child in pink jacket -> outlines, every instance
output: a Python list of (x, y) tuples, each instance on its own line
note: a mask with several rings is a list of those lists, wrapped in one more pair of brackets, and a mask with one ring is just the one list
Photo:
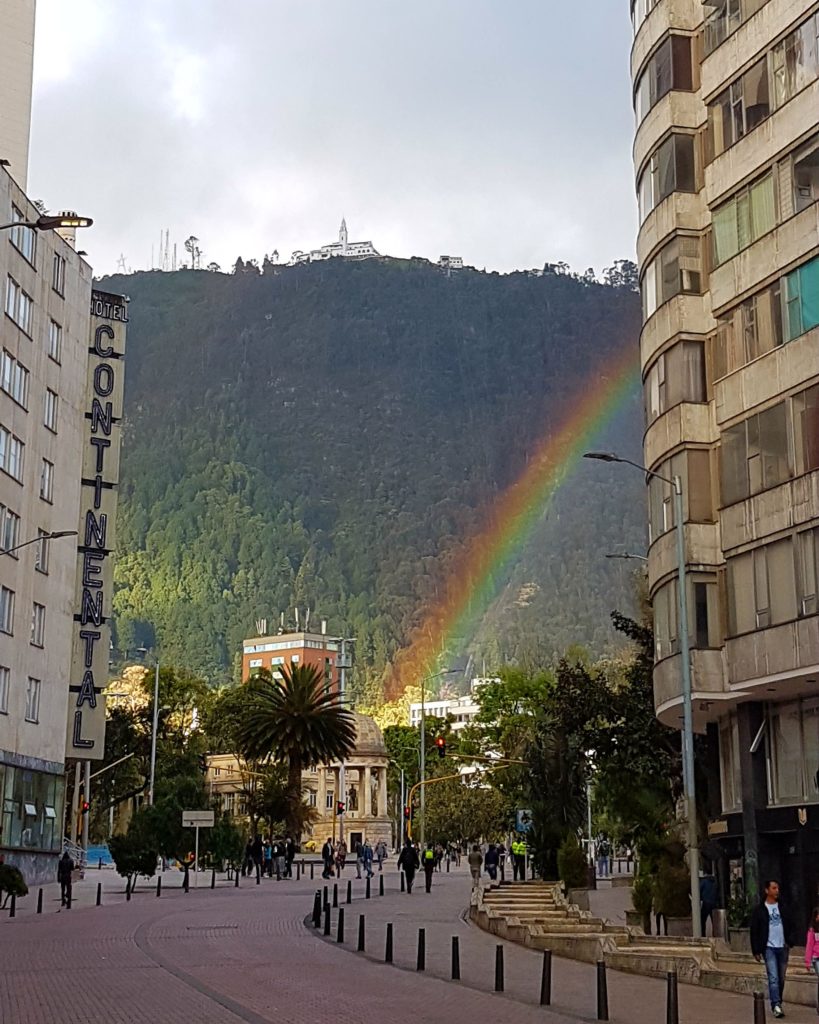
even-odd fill
[[(819, 978), (819, 907), (813, 909), (811, 924), (807, 932), (806, 943), (806, 951), (805, 958), (806, 968), (809, 973), (816, 973)], [(816, 1006), (819, 1012), (819, 1001)]]

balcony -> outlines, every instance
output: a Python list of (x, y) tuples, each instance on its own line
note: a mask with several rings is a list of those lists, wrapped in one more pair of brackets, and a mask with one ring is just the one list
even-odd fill
[(707, 296), (680, 294), (659, 307), (645, 323), (640, 336), (641, 366), (645, 367), (668, 342), (677, 335), (698, 336), (706, 336), (716, 329), (716, 324), (710, 313), (710, 306)]
[[(716, 719), (726, 710), (731, 697), (726, 687), (722, 651), (713, 649), (691, 649), (692, 695), (694, 726), (696, 732), (704, 732), (707, 723)], [(680, 655), (676, 654), (655, 663), (653, 677), (655, 711), (660, 721), (672, 728), (681, 729), (683, 715)]]
[[(708, 523), (685, 523), (686, 551), (686, 566), (709, 569), (723, 564), (724, 560), (720, 546), (720, 533), (718, 524)], [(676, 575), (678, 567), (676, 549), (676, 530), (672, 528), (661, 535), (653, 542), (649, 550), (648, 573), (649, 591), (652, 595), (661, 580)]]
[(651, 51), (669, 30), (685, 32), (695, 32), (703, 22), (703, 12), (700, 0), (663, 0), (650, 12), (639, 27), (633, 43), (630, 60), (632, 80), (635, 81)]
[(728, 682), (732, 688), (746, 689), (756, 686), (774, 686), (780, 696), (817, 695), (816, 668), (819, 663), (819, 617), (814, 615), (730, 639), (726, 643), (726, 661)]
[(633, 161), (635, 169), (640, 167), (670, 127), (678, 127), (696, 129), (706, 121), (706, 111), (698, 93), (673, 90), (663, 97), (648, 113), (637, 129), (633, 147)]
[(819, 520), (819, 470), (800, 476), (722, 509), (720, 513), (721, 541), (726, 554), (790, 528)]
[(709, 214), (701, 193), (673, 192), (648, 214), (639, 231), (637, 242), (637, 253), (639, 265), (643, 265), (649, 255), (653, 252), (677, 230), (704, 231), (710, 224)]
[(711, 406), (706, 403), (693, 403), (683, 402), (673, 407), (654, 421), (646, 432), (644, 439), (644, 452), (646, 465), (653, 468), (669, 453), (687, 442), (695, 442), (707, 445), (717, 440), (716, 428), (712, 423)]

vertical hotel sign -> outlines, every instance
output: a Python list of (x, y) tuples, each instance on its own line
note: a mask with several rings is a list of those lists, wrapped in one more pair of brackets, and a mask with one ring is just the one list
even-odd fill
[(128, 321), (127, 298), (94, 290), (91, 297), (90, 338), (82, 443), (83, 449), (72, 661), (69, 689), (66, 756), (90, 760), (104, 757), (105, 723), (105, 702), (101, 693), (107, 682), (110, 648), (110, 622), (113, 592), (113, 559), (115, 521), (119, 473), (126, 325)]

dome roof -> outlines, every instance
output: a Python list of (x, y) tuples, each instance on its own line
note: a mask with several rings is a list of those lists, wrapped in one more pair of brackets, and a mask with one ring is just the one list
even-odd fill
[(382, 733), (373, 718), (353, 711), (357, 736), (355, 748), (355, 753), (361, 755), (387, 757), (387, 752)]

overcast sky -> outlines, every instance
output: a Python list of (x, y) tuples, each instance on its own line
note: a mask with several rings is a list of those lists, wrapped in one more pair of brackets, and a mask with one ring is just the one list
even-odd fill
[(633, 256), (636, 214), (630, 159), (633, 125), (628, 74), (630, 31), (627, 0), (204, 0), (38, 0), (34, 106), (29, 192), (53, 210), (71, 208), (96, 219), (81, 241), (98, 273), (114, 270), (121, 253), (135, 271), (158, 259), (160, 232), (167, 227), (182, 256), (185, 238), (197, 235), (205, 258), (228, 268), (239, 255), (247, 259), (278, 249), (281, 257), (334, 240), (343, 214), (353, 240), (371, 240), (381, 253), (399, 256), (456, 254), (477, 267), (505, 270), (564, 260), (580, 271)]

